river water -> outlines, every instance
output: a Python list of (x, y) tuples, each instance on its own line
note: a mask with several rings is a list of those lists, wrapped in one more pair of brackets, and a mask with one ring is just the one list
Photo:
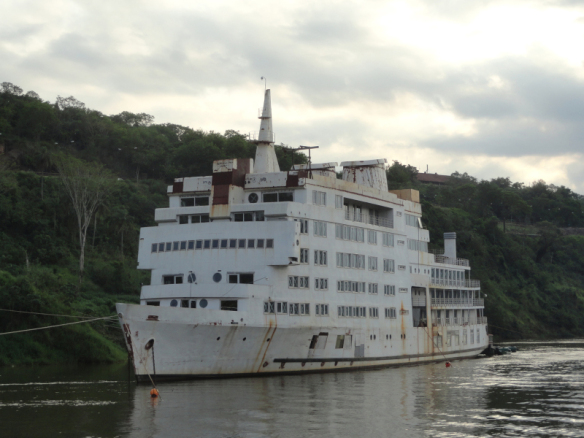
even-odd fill
[(218, 437), (233, 438), (256, 437), (470, 437), (484, 436), (584, 437), (584, 339), (544, 343), (516, 343), (520, 350), (510, 355), (480, 359), (456, 361), (447, 369), (443, 363), (360, 372), (165, 383), (158, 385), (162, 398), (153, 401), (149, 396), (150, 386), (137, 385), (129, 379), (126, 365), (81, 367), (0, 368), (0, 437)]

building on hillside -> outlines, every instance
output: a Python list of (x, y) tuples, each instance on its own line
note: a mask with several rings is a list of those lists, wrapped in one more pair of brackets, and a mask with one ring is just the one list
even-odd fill
[(416, 176), (417, 180), (422, 183), (428, 184), (441, 185), (445, 185), (449, 181), (450, 177), (449, 175), (440, 175), (436, 173), (434, 174), (425, 172), (423, 173), (418, 173)]

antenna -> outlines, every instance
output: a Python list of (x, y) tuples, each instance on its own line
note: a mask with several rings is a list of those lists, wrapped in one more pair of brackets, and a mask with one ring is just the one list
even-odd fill
[(263, 80), (265, 83), (265, 90), (267, 90), (267, 78), (263, 76), (262, 75), (261, 80)]
[(306, 150), (308, 151), (308, 176), (311, 180), (312, 178), (311, 161), (311, 149), (316, 149), (320, 147), (318, 146), (305, 146), (301, 145), (297, 148), (285, 148), (292, 153), (292, 165), (294, 165), (294, 153), (295, 151)]

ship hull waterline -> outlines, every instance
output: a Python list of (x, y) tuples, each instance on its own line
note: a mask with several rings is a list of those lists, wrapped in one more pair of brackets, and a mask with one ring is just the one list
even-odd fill
[[(327, 372), (342, 372), (424, 364), (472, 358), (482, 353), (487, 346), (486, 326), (480, 325), (474, 326), (485, 333), (480, 344), (434, 347), (431, 335), (445, 331), (446, 327), (410, 328), (403, 334), (376, 336), (374, 340), (367, 336), (359, 354), (353, 345), (337, 348), (334, 341), (338, 334), (352, 334), (355, 343), (366, 338), (357, 330), (340, 327), (280, 327), (273, 325), (264, 327), (241, 325), (233, 320), (227, 322), (191, 321), (173, 317), (177, 314), (186, 315), (190, 309), (157, 308), (128, 304), (116, 304), (131, 363), (138, 382), (246, 377), (256, 377)], [(320, 335), (321, 342), (311, 348), (310, 341), (316, 335)]]

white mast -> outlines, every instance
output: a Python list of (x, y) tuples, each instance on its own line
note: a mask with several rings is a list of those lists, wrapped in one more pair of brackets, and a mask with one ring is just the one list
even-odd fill
[(272, 126), (271, 99), (270, 91), (268, 88), (265, 92), (264, 104), (262, 114), (260, 118), (261, 122), (259, 136), (258, 136), (254, 167), (254, 173), (262, 173), (279, 172), (280, 170), (276, 156), (274, 146), (274, 139)]

